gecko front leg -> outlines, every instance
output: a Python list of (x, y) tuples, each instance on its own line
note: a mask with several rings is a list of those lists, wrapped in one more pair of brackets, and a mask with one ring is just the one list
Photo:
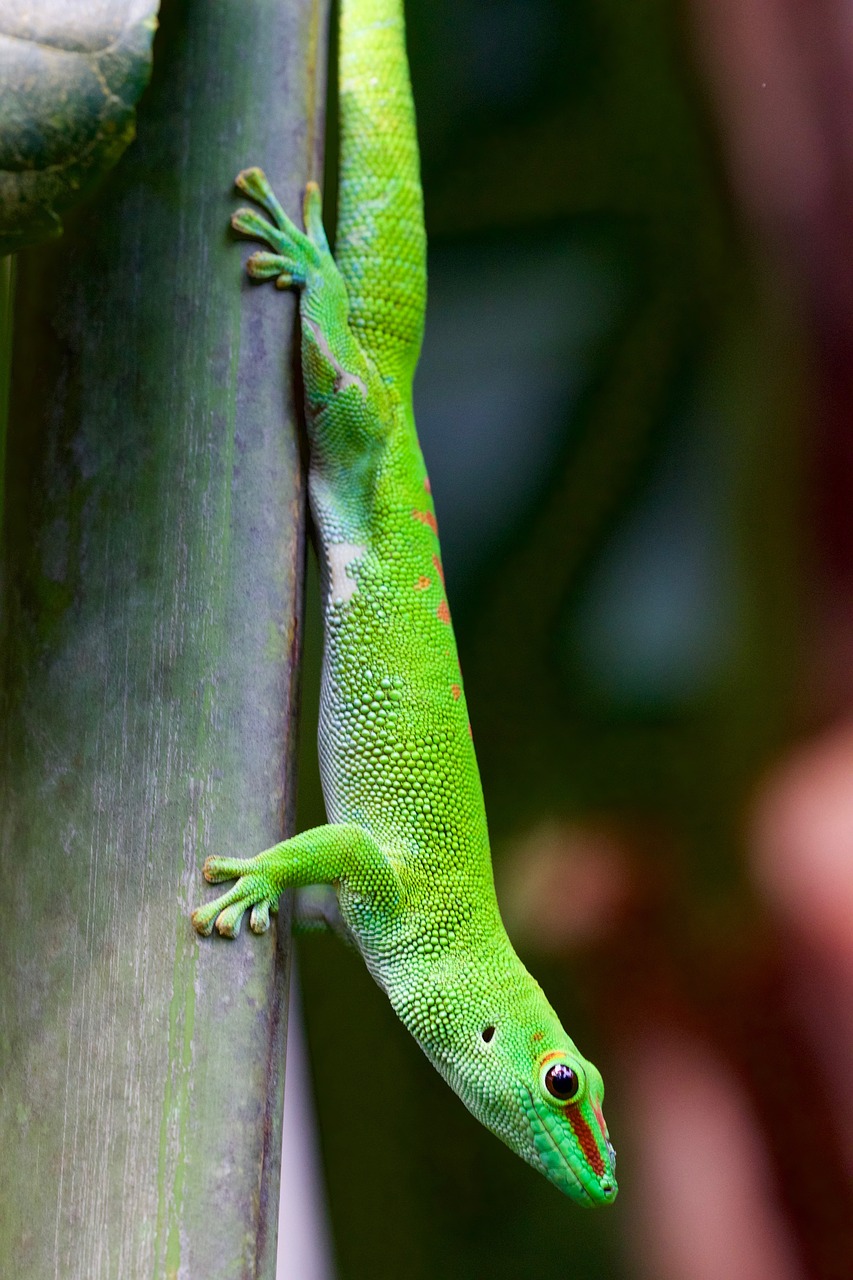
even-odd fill
[(192, 923), (199, 933), (208, 937), (215, 925), (220, 935), (236, 937), (246, 910), (251, 910), (250, 927), (256, 934), (268, 930), (270, 913), (275, 911), (284, 888), (321, 884), (340, 886), (351, 898), (354, 894), (359, 900), (362, 914), (373, 920), (378, 928), (395, 909), (400, 898), (400, 883), (391, 862), (367, 832), (354, 824), (329, 824), (300, 834), (248, 859), (209, 857), (202, 868), (205, 878), (212, 884), (236, 878), (235, 887), (192, 913)]

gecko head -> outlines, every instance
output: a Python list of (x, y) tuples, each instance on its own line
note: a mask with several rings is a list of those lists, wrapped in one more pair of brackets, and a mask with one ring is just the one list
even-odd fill
[(595, 1066), (583, 1058), (549, 1009), (550, 1015), (532, 1022), (507, 1014), (480, 1028), (469, 1080), (459, 1082), (458, 1091), (471, 1111), (502, 1140), (571, 1199), (587, 1207), (612, 1203), (618, 1194), (615, 1173), (616, 1157), (602, 1112), (604, 1089), (602, 1078)]
[[(519, 1091), (519, 1103), (529, 1127), (530, 1138), (524, 1156), (564, 1193), (585, 1206), (610, 1204), (618, 1194), (615, 1173), (616, 1154), (610, 1140), (602, 1109), (604, 1090), (602, 1078), (595, 1066), (584, 1059), (564, 1035), (564, 1043), (541, 1054), (535, 1060), (527, 1082)], [(531, 1158), (530, 1147), (536, 1155)]]

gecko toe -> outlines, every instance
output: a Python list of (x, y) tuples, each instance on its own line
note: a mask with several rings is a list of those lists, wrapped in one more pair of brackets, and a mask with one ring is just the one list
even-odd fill
[(288, 230), (292, 224), (282, 208), (263, 170), (258, 167), (250, 167), (240, 172), (235, 179), (235, 185), (245, 194), (262, 206), (270, 214), (277, 226), (283, 230)]
[(239, 878), (246, 871), (249, 860), (211, 855), (206, 859), (203, 868), (203, 874), (206, 880), (211, 883), (218, 883), (226, 880)]
[(205, 937), (209, 936), (212, 932), (216, 916), (216, 912), (210, 910), (210, 906), (204, 906), (193, 911), (191, 917), (191, 921), (194, 928), (199, 934)]
[(253, 279), (264, 280), (275, 278), (279, 287), (289, 287), (294, 283), (301, 282), (301, 278), (294, 269), (293, 263), (289, 259), (279, 255), (267, 253), (263, 251), (257, 251), (250, 256), (246, 263), (246, 271)]
[(268, 902), (264, 900), (253, 907), (250, 917), (250, 928), (253, 933), (258, 934), (263, 934), (269, 929), (270, 921), (270, 906)]
[(221, 936), (233, 939), (237, 937), (240, 931), (243, 916), (246, 909), (246, 904), (238, 901), (221, 911), (216, 920), (216, 928)]

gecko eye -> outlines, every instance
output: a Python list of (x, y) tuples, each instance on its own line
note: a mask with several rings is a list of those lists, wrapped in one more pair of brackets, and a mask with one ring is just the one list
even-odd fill
[(547, 1071), (544, 1078), (545, 1087), (552, 1096), (562, 1102), (569, 1102), (577, 1096), (580, 1088), (580, 1081), (577, 1074), (568, 1066), (564, 1063), (558, 1063)]
[(490, 1043), (495, 1034), (495, 1025), (489, 1025), (483, 1029), (482, 1034), (481, 1032), (482, 1040), (486, 1043)]

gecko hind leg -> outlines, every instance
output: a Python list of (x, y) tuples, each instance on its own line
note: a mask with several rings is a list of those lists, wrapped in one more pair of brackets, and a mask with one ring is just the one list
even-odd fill
[(276, 278), (278, 288), (305, 287), (311, 273), (321, 271), (323, 258), (331, 256), (322, 221), (322, 205), (319, 187), (313, 182), (307, 185), (304, 198), (303, 215), (307, 233), (301, 232), (283, 210), (262, 170), (251, 168), (241, 172), (236, 179), (237, 187), (260, 204), (271, 217), (271, 222), (252, 209), (243, 207), (232, 214), (231, 225), (239, 233), (268, 245), (275, 253), (260, 251), (251, 255), (247, 262), (247, 272), (256, 279)]
[(253, 168), (242, 171), (235, 180), (238, 188), (260, 204), (272, 221), (250, 208), (240, 208), (232, 215), (231, 226), (241, 234), (266, 244), (274, 252), (258, 251), (250, 256), (246, 264), (248, 274), (259, 280), (275, 279), (278, 288), (294, 287), (302, 292), (303, 318), (309, 319), (307, 339), (317, 347), (317, 353), (326, 360), (334, 376), (350, 374), (359, 386), (364, 386), (367, 374), (363, 355), (354, 342), (348, 326), (349, 305), (345, 285), (329, 248), (322, 220), (322, 201), (319, 186), (309, 181), (304, 192), (303, 216), (306, 232), (301, 231), (285, 213), (261, 170)]
[[(368, 484), (368, 450), (384, 447), (394, 415), (385, 384), (357, 340), (349, 321), (350, 305), (345, 283), (330, 251), (323, 225), (321, 193), (316, 183), (307, 183), (302, 210), (306, 232), (300, 231), (283, 210), (260, 168), (245, 169), (235, 181), (239, 189), (259, 203), (269, 218), (251, 208), (239, 208), (232, 217), (232, 226), (241, 234), (264, 243), (272, 252), (264, 250), (253, 253), (246, 263), (248, 273), (257, 280), (274, 280), (278, 288), (299, 289), (302, 324), (302, 359), (309, 433), (314, 451), (315, 471), (320, 458), (334, 459), (336, 468), (346, 468), (348, 501), (353, 502), (356, 483)], [(363, 499), (369, 505), (373, 500), (365, 488)]]

